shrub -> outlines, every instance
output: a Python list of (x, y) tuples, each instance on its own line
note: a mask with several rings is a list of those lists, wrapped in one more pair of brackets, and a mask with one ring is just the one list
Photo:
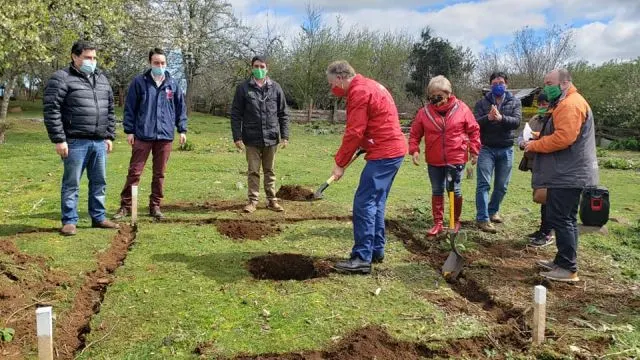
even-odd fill
[(639, 164), (635, 164), (633, 161), (619, 158), (611, 158), (609, 159), (605, 159), (601, 165), (605, 168), (611, 169), (628, 170), (632, 170), (638, 168), (640, 168)]
[(640, 142), (638, 139), (632, 138), (627, 138), (629, 139), (617, 140), (612, 142), (608, 147), (608, 149), (615, 150), (625, 150), (640, 151)]

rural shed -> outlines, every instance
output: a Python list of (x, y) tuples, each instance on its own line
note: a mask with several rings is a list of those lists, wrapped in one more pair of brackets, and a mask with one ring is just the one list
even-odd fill
[[(523, 107), (529, 107), (533, 106), (535, 98), (542, 88), (536, 86), (535, 88), (513, 89), (508, 89), (515, 97), (520, 99)], [(483, 96), (487, 94), (487, 93), (491, 91), (489, 88), (483, 88), (482, 91)]]

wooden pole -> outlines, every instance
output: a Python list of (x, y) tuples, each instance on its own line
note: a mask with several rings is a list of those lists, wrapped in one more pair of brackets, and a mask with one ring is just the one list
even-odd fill
[(534, 308), (533, 331), (533, 344), (539, 345), (543, 343), (545, 338), (546, 316), (546, 288), (541, 285), (537, 285), (534, 289)]
[(137, 220), (138, 210), (138, 186), (136, 185), (132, 185), (131, 188), (132, 199), (131, 212), (131, 224), (132, 226), (136, 224)]
[(53, 360), (53, 330), (52, 311), (52, 307), (42, 307), (36, 309), (36, 322), (38, 342), (38, 360)]

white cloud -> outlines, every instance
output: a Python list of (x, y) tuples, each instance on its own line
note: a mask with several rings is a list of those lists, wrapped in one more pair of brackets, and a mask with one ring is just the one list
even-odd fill
[[(581, 24), (575, 31), (577, 57), (597, 64), (613, 58), (629, 59), (640, 56), (640, 0), (607, 0), (605, 7), (602, 0), (564, 0), (560, 2), (552, 0), (490, 0), (482, 1), (460, 0), (455, 2), (440, 0), (316, 0), (311, 3), (324, 9), (325, 21), (334, 25), (338, 15), (347, 29), (354, 26), (383, 31), (404, 31), (417, 37), (424, 27), (430, 26), (437, 35), (448, 39), (454, 44), (470, 47), (476, 53), (483, 50), (486, 39), (498, 37), (503, 39), (524, 26), (543, 29), (553, 24), (569, 24), (577, 22)], [(248, 23), (264, 28), (267, 19), (271, 27), (275, 26), (281, 35), (291, 38), (297, 34), (304, 17), (304, 8), (308, 2), (300, 0), (230, 0), (237, 14)], [(416, 8), (444, 4), (440, 10), (421, 12)], [(288, 9), (284, 14), (274, 13), (272, 9)], [(253, 9), (271, 9), (256, 14)]]
[(640, 57), (640, 23), (636, 21), (627, 21), (615, 19), (606, 24), (601, 22), (593, 22), (576, 29), (575, 39), (576, 41), (576, 50), (579, 57), (586, 59), (591, 62), (598, 64), (611, 59), (621, 59), (625, 60)]

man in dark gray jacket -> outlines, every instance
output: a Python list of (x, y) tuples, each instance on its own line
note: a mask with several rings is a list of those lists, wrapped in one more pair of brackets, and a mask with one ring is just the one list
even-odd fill
[(268, 203), (267, 208), (279, 212), (284, 210), (276, 198), (274, 164), (277, 147), (281, 140), (283, 149), (288, 145), (289, 132), (288, 128), (289, 122), (285, 95), (279, 84), (266, 76), (267, 72), (266, 58), (257, 56), (252, 59), (252, 76), (237, 87), (232, 106), (231, 117), (231, 124), (233, 140), (237, 148), (245, 151), (248, 164), (248, 202), (243, 211), (249, 213), (254, 212), (258, 203), (259, 193), (260, 171), (261, 165), (264, 173), (264, 187)]
[[(512, 170), (514, 153), (513, 148), (517, 130), (521, 121), (521, 103), (519, 99), (513, 96), (510, 92), (506, 91), (508, 78), (503, 72), (495, 72), (490, 77), (491, 91), (484, 97), (476, 103), (474, 110), (475, 117), (480, 126), (480, 130), (482, 147), (477, 161), (476, 218), (478, 227), (483, 231), (491, 233), (498, 232), (492, 223), (499, 223), (503, 221), (499, 214), (499, 207), (506, 193)], [(494, 188), (489, 201), (492, 175), (494, 179)]]
[(106, 180), (106, 154), (111, 152), (113, 147), (112, 141), (115, 137), (115, 121), (113, 93), (107, 79), (96, 67), (96, 46), (86, 41), (74, 42), (71, 52), (72, 62), (68, 67), (57, 71), (47, 82), (44, 92), (44, 120), (50, 140), (54, 143), (57, 154), (63, 159), (64, 165), (61, 193), (62, 227), (61, 234), (67, 236), (76, 235), (76, 225), (79, 219), (77, 208), (80, 181), (82, 173), (86, 169), (89, 182), (89, 192), (88, 207), (92, 222), (92, 227), (103, 228), (119, 228), (117, 224), (107, 220), (105, 206)]

